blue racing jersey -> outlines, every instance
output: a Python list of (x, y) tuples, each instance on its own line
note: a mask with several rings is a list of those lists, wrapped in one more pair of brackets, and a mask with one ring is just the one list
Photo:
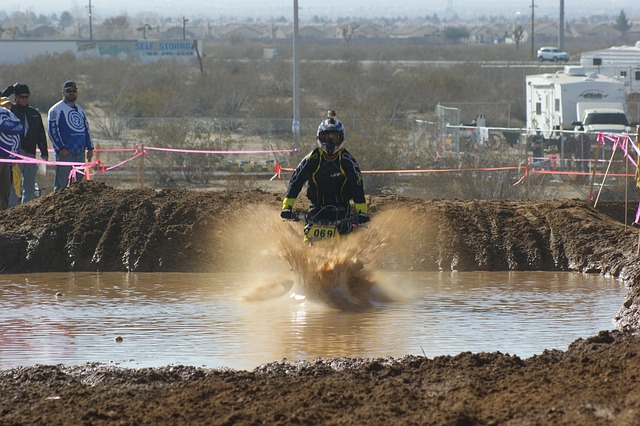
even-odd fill
[(48, 113), (48, 127), (49, 135), (57, 157), (61, 149), (66, 148), (71, 154), (76, 155), (84, 154), (85, 150), (90, 150), (94, 149), (86, 116), (81, 106), (77, 104), (72, 105), (63, 100), (52, 106)]
[(0, 148), (0, 158), (15, 158), (6, 151), (10, 151), (12, 153), (17, 153), (20, 145), (20, 134), (24, 128), (18, 117), (9, 110), (3, 107), (0, 107)]

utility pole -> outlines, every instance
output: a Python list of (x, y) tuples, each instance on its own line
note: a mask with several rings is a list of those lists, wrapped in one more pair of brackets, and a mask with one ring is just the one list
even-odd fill
[(186, 22), (190, 21), (184, 17), (182, 18), (183, 28), (183, 40), (186, 40)]
[(90, 40), (93, 40), (92, 25), (92, 7), (91, 0), (89, 0), (88, 10), (89, 12), (89, 36)]
[(294, 148), (299, 149), (300, 147), (300, 124), (299, 87), (299, 67), (298, 44), (298, 0), (294, 0), (293, 5), (294, 11), (293, 24), (293, 86), (294, 84), (293, 91), (294, 96), (293, 103), (293, 116), (292, 129), (295, 139)]
[(142, 31), (143, 33), (143, 39), (147, 40), (146, 39), (146, 30), (151, 30), (152, 28), (149, 24), (145, 23), (142, 27), (137, 28), (138, 31)]
[(564, 0), (560, 0), (559, 20), (558, 29), (558, 48), (562, 51), (564, 51), (564, 29), (565, 25), (564, 8)]
[(532, 0), (530, 8), (531, 8), (531, 36), (530, 34), (531, 42), (531, 58), (535, 60), (535, 53), (534, 32), (534, 9), (535, 7), (534, 0)]

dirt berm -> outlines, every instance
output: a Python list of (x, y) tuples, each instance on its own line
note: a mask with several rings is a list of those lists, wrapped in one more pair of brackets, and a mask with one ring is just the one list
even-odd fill
[[(640, 263), (638, 259), (638, 230), (624, 225), (625, 207), (622, 203), (601, 203), (596, 211), (581, 200), (522, 201), (426, 200), (390, 196), (370, 198), (373, 228), (378, 214), (398, 207), (413, 213), (410, 267), (419, 270), (521, 270), (576, 271), (611, 274), (627, 281), (630, 294), (615, 316), (619, 328), (573, 342), (567, 351), (550, 350), (527, 359), (500, 353), (461, 354), (430, 359), (412, 356), (399, 359), (330, 359), (307, 363), (271, 363), (250, 371), (214, 370), (185, 366), (170, 366), (152, 369), (125, 369), (96, 365), (23, 367), (0, 371), (0, 425), (39, 424), (218, 424), (222, 425), (297, 424), (368, 425), (380, 424), (493, 425), (640, 425), (640, 340), (633, 334), (640, 323)], [(222, 260), (229, 224), (240, 215), (263, 207), (277, 217), (282, 195), (259, 191), (215, 192), (184, 190), (117, 190), (96, 182), (87, 182), (0, 213), (0, 269), (5, 273), (56, 271), (217, 271), (230, 265)], [(636, 205), (630, 206), (629, 224)]]

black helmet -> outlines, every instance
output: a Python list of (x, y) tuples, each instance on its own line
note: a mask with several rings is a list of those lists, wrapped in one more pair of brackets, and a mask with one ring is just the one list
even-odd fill
[(319, 147), (328, 155), (332, 155), (336, 152), (341, 149), (344, 142), (344, 126), (342, 122), (334, 117), (330, 117), (323, 120), (318, 127), (317, 132), (317, 142)]

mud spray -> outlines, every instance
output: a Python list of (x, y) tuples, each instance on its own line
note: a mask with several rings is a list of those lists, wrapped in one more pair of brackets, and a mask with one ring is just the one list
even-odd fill
[(417, 257), (418, 241), (424, 241), (425, 218), (408, 209), (390, 208), (374, 215), (366, 227), (360, 227), (348, 236), (324, 241), (311, 245), (303, 241), (303, 223), (283, 221), (274, 211), (272, 206), (257, 206), (252, 211), (238, 217), (228, 225), (226, 235), (230, 236), (225, 243), (225, 265), (239, 267), (256, 274), (259, 278), (244, 291), (242, 298), (246, 300), (264, 300), (278, 298), (287, 298), (301, 302), (309, 302), (346, 311), (356, 311), (370, 309), (380, 304), (395, 300), (399, 295), (395, 294), (391, 285), (376, 278), (378, 272), (394, 270), (410, 270)]

